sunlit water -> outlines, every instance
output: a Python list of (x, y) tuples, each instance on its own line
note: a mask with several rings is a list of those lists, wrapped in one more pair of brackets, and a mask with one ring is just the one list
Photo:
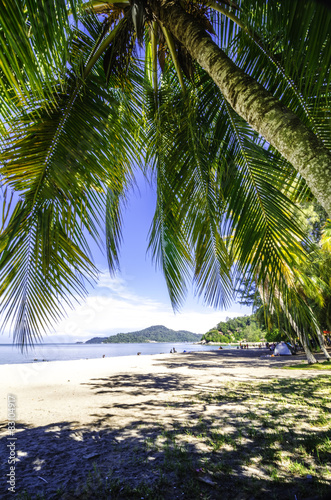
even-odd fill
[[(0, 364), (6, 364), (29, 363), (37, 361), (51, 361), (68, 360), (91, 359), (102, 358), (104, 354), (106, 357), (111, 357), (135, 355), (139, 352), (143, 355), (147, 355), (165, 353), (169, 353), (174, 346), (178, 353), (194, 351), (205, 351), (218, 349), (218, 346), (206, 346), (190, 343), (134, 343), (132, 344), (43, 344), (37, 345), (33, 348), (29, 348), (27, 352), (22, 353), (17, 346), (5, 344), (0, 344)], [(235, 348), (232, 346), (223, 346), (225, 348)]]

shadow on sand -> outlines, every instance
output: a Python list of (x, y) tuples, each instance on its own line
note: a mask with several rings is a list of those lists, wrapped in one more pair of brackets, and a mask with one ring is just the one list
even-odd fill
[[(183, 354), (179, 353), (173, 356), (173, 358), (156, 362), (157, 366), (164, 366), (170, 369), (180, 366), (185, 366), (189, 369), (200, 370), (208, 368), (221, 368), (225, 370), (240, 368), (282, 368), (285, 366), (294, 366), (300, 363), (304, 363), (306, 360), (305, 354), (301, 354), (292, 356), (278, 356), (272, 357), (270, 351), (265, 349), (238, 349), (203, 351), (189, 352)], [(320, 354), (316, 354), (317, 361), (323, 361), (326, 359)], [(268, 379), (275, 376), (271, 374), (269, 378), (267, 374)]]
[[(263, 409), (262, 416), (253, 415), (247, 405), (252, 395), (239, 386), (232, 392), (225, 388), (222, 394), (211, 395), (197, 390), (194, 397), (188, 377), (178, 375), (128, 375), (124, 374), (89, 381), (92, 407), (94, 394), (102, 397), (102, 404), (91, 411), (95, 419), (92, 426), (81, 426), (74, 422), (61, 422), (42, 427), (18, 426), (15, 436), (16, 453), (19, 460), (16, 465), (16, 498), (75, 499), (73, 498), (171, 500), (175, 499), (248, 500), (271, 498), (283, 500), (297, 500), (326, 498), (330, 482), (302, 474), (288, 473), (287, 478), (279, 474), (279, 450), (290, 450), (300, 442), (302, 449), (306, 449), (311, 461), (326, 460), (322, 453), (316, 455), (317, 445), (328, 438), (323, 428), (312, 432), (309, 428), (298, 431), (284, 423), (294, 418), (293, 405), (274, 405), (272, 418)], [(266, 397), (279, 396), (302, 391), (304, 381), (285, 379), (278, 385), (271, 387), (268, 381), (260, 391)], [(8, 468), (6, 447), (9, 439), (5, 436), (1, 441), (1, 499), (14, 498), (13, 494), (7, 492), (6, 476)], [(210, 356), (211, 361), (233, 363), (231, 356), (221, 357)], [(199, 355), (183, 356), (187, 362), (198, 362)], [(307, 389), (307, 394), (311, 397), (315, 387), (313, 379)], [(275, 441), (280, 442), (280, 447), (272, 446)], [(191, 397), (185, 397), (185, 392), (190, 390)]]

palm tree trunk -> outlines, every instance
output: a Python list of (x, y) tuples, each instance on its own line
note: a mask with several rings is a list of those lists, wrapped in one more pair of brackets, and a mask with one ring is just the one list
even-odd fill
[(303, 334), (301, 337), (299, 336), (301, 342), (307, 358), (308, 364), (313, 364), (317, 363), (317, 361), (310, 349), (307, 341), (307, 337), (305, 333), (303, 333)]
[(311, 316), (312, 322), (314, 325), (315, 332), (321, 349), (324, 355), (327, 360), (330, 360), (331, 358), (325, 346), (325, 343), (323, 335), (316, 318), (311, 307), (309, 305), (309, 309)]
[(270, 93), (261, 85), (234, 64), (227, 56), (213, 41), (211, 37), (201, 26), (197, 20), (183, 10), (178, 3), (168, 2), (164, 0), (150, 0), (150, 4), (158, 17), (173, 34), (186, 48), (194, 59), (204, 68), (220, 89), (225, 98), (236, 112), (287, 159), (305, 180), (318, 201), (331, 217), (331, 153), (308, 127), (307, 128), (293, 112), (286, 108)]
[[(306, 333), (301, 331), (288, 310), (285, 305), (279, 292), (276, 289), (275, 295), (278, 301), (283, 312), (300, 341), (305, 353), (307, 360), (308, 364), (312, 364), (317, 363), (317, 361), (309, 347)], [(270, 296), (267, 283), (265, 283), (264, 286), (258, 283), (258, 288), (261, 298), (263, 302), (269, 304), (270, 313), (274, 313), (274, 306), (270, 300)]]
[(330, 360), (331, 358), (327, 350), (326, 349), (323, 335), (320, 329), (318, 328), (317, 327), (316, 331), (320, 347), (323, 353), (327, 360)]
[(288, 310), (285, 305), (280, 294), (279, 293), (278, 298), (281, 307), (289, 322), (295, 332), (298, 336), (305, 352), (307, 358), (308, 364), (312, 364), (317, 363), (317, 361), (310, 349), (308, 343), (307, 336), (305, 332), (301, 332), (297, 324)]

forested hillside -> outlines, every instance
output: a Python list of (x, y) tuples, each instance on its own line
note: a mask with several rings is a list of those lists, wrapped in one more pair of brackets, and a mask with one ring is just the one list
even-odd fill
[(85, 343), (134, 343), (157, 342), (197, 342), (201, 340), (202, 335), (183, 330), (177, 331), (172, 330), (161, 325), (157, 325), (146, 328), (140, 331), (136, 331), (128, 333), (120, 333), (104, 338), (96, 337), (89, 340)]
[(202, 336), (202, 340), (209, 342), (223, 343), (223, 344), (243, 341), (252, 342), (257, 342), (265, 340), (269, 342), (284, 340), (289, 340), (285, 332), (286, 330), (284, 322), (280, 322), (281, 317), (271, 325), (269, 325), (269, 331), (266, 327), (264, 319), (263, 308), (260, 308), (255, 314), (232, 318), (226, 318), (226, 321), (220, 322)]
[(203, 340), (210, 342), (216, 342), (225, 343), (238, 342), (244, 340), (248, 342), (257, 342), (264, 338), (266, 333), (260, 327), (256, 315), (252, 313), (252, 315), (233, 318), (226, 318), (226, 321), (220, 322), (213, 328), (203, 335)]

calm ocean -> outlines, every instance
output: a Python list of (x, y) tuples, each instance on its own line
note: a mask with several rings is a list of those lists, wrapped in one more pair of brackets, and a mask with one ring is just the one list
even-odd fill
[[(69, 360), (90, 359), (94, 358), (111, 357), (135, 355), (139, 352), (143, 355), (166, 353), (170, 353), (170, 351), (174, 346), (176, 351), (180, 353), (184, 351), (200, 351), (218, 349), (218, 346), (207, 346), (197, 345), (190, 343), (146, 343), (124, 344), (48, 344), (47, 343), (37, 345), (33, 348), (29, 348), (28, 352), (22, 353), (17, 346), (9, 344), (0, 344), (0, 364), (7, 364), (30, 363), (36, 361), (50, 361)], [(226, 348), (231, 348), (231, 346), (226, 346)]]

